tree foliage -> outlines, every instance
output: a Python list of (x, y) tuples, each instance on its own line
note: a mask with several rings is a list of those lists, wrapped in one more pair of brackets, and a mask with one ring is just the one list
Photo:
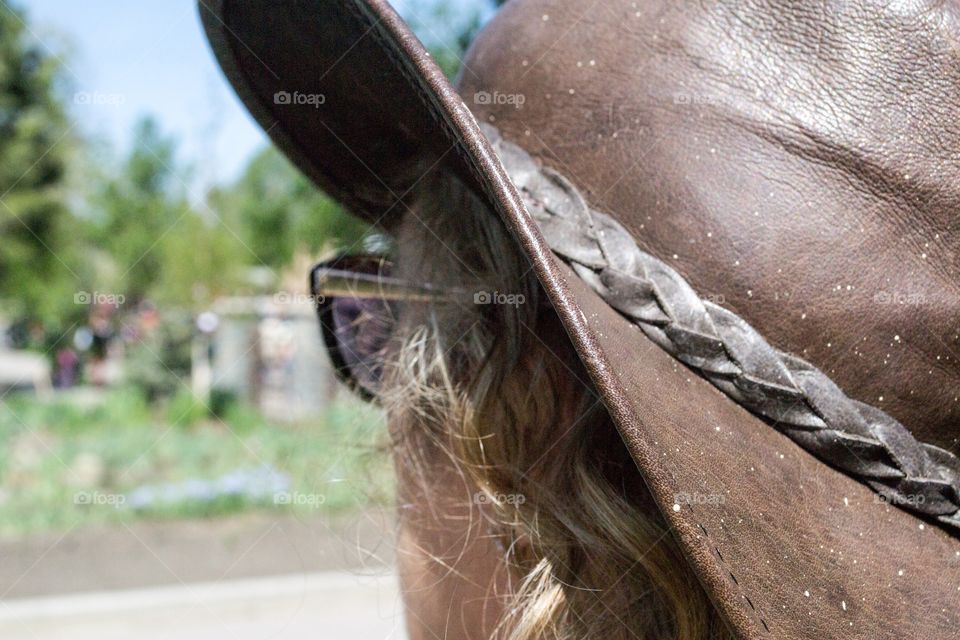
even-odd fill
[(102, 177), (91, 199), (93, 203), (90, 238), (106, 259), (100, 262), (106, 267), (97, 274), (97, 285), (122, 294), (128, 303), (135, 303), (148, 298), (188, 308), (206, 303), (235, 284), (238, 269), (244, 258), (241, 243), (223, 223), (189, 202), (185, 179), (178, 168), (175, 140), (163, 134), (154, 119), (146, 118), (137, 123), (132, 149), (117, 169)]
[(72, 232), (62, 187), (70, 149), (73, 143), (59, 90), (61, 70), (57, 60), (32, 41), (21, 13), (4, 2), (0, 7), (0, 239), (0, 297), (7, 309), (19, 314), (44, 319), (59, 315), (65, 300), (70, 299), (78, 276), (67, 241)]
[[(0, 315), (27, 325), (45, 324), (52, 341), (77, 323), (85, 322), (90, 308), (75, 301), (80, 292), (99, 292), (121, 297), (129, 308), (144, 300), (189, 312), (202, 309), (220, 295), (242, 293), (265, 286), (262, 282), (251, 285), (251, 269), (270, 274), (278, 285), (280, 275), (297, 263), (333, 249), (357, 249), (371, 230), (312, 184), (273, 147), (266, 147), (254, 156), (237, 181), (202, 194), (189, 192), (190, 178), (178, 158), (176, 140), (164, 133), (157, 122), (147, 117), (136, 125), (130, 148), (118, 156), (78, 137), (70, 116), (67, 87), (58, 58), (33, 39), (28, 16), (8, 3), (0, 3)], [(419, 5), (418, 14), (408, 16), (444, 69), (453, 76), (472, 37), (500, 0), (476, 0), (468, 6), (446, 0)], [(66, 176), (75, 176), (80, 167), (85, 178), (77, 184)]]
[(169, 235), (181, 236), (179, 225), (183, 216), (188, 214), (185, 204), (175, 188), (173, 168), (174, 148), (172, 140), (163, 137), (155, 121), (147, 119), (138, 124), (135, 132), (133, 149), (114, 175), (104, 179), (93, 196), (91, 235), (97, 246), (109, 256), (109, 273), (99, 273), (100, 283), (112, 291), (122, 292), (128, 299), (135, 301), (145, 298), (153, 285), (164, 275), (164, 253), (162, 249)]
[(354, 248), (369, 231), (368, 225), (349, 215), (331, 198), (320, 191), (272, 146), (264, 149), (253, 158), (243, 175), (235, 184), (215, 194), (212, 201), (226, 223), (236, 229), (248, 252), (254, 266), (266, 266), (278, 271), (290, 265), (295, 255), (301, 251), (316, 254), (324, 248)]

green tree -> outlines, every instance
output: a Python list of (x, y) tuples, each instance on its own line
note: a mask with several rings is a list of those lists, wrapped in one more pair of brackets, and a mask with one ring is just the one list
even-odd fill
[(184, 178), (177, 162), (175, 140), (163, 134), (153, 119), (147, 118), (136, 124), (132, 149), (117, 169), (100, 178), (101, 185), (95, 191), (90, 234), (102, 252), (96, 284), (100, 289), (120, 293), (131, 303), (147, 298), (185, 309), (201, 307), (218, 295), (229, 291), (236, 282), (237, 271), (246, 256), (238, 236), (214, 216), (197, 210), (188, 200)]
[(57, 87), (62, 87), (61, 69), (56, 59), (31, 38), (24, 13), (6, 3), (0, 3), (0, 239), (0, 292), (5, 312), (21, 318), (52, 321), (71, 308), (79, 279), (71, 218), (64, 204), (64, 179), (69, 151), (74, 143), (66, 117), (63, 99)]
[(150, 294), (156, 301), (187, 309), (196, 310), (207, 307), (218, 296), (236, 294), (241, 286), (242, 269), (249, 254), (234, 233), (218, 220), (201, 212), (191, 209), (184, 212), (173, 231), (158, 244), (162, 265), (161, 274), (150, 290)]
[(138, 123), (135, 129), (133, 147), (115, 175), (106, 176), (93, 195), (93, 237), (100, 248), (109, 256), (108, 271), (98, 273), (98, 284), (114, 292), (123, 293), (131, 302), (143, 299), (162, 275), (163, 254), (159, 246), (169, 234), (176, 233), (179, 220), (188, 213), (177, 185), (173, 167), (175, 150), (173, 141), (162, 134), (154, 120), (147, 118)]
[(234, 229), (248, 250), (248, 262), (253, 266), (265, 266), (279, 270), (289, 265), (298, 252), (303, 251), (315, 254), (325, 247), (354, 247), (369, 231), (368, 225), (349, 215), (331, 198), (320, 191), (296, 169), (274, 147), (266, 147), (251, 160), (244, 173), (236, 183), (212, 195), (213, 206), (220, 212), (227, 225)]

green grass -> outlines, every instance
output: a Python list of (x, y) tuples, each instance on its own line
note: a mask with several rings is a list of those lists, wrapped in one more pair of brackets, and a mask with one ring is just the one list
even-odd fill
[[(41, 531), (59, 531), (82, 525), (124, 522), (147, 518), (209, 517), (253, 509), (303, 512), (340, 511), (387, 502), (392, 492), (388, 457), (382, 450), (384, 435), (383, 417), (375, 409), (347, 399), (332, 403), (322, 415), (299, 424), (272, 424), (246, 405), (232, 403), (219, 418), (213, 418), (187, 395), (176, 396), (161, 407), (149, 407), (136, 389), (116, 389), (94, 404), (62, 396), (46, 402), (27, 396), (8, 396), (0, 401), (0, 537), (17, 537)], [(214, 480), (232, 472), (256, 469), (267, 466), (289, 477), (289, 486), (280, 493), (256, 496), (228, 495), (212, 500), (185, 497), (137, 508), (127, 498), (136, 487)]]

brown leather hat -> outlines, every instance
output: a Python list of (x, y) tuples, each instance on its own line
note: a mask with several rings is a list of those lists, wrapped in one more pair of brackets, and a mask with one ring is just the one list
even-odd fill
[(455, 90), (397, 14), (383, 0), (201, 1), (201, 14), (216, 56), (244, 102), (279, 147), (308, 175), (358, 215), (389, 227), (421, 163), (443, 163), (461, 174), (500, 213), (533, 265), (665, 517), (719, 611), (743, 638), (957, 638), (960, 630), (960, 465), (955, 455), (960, 415), (960, 222), (960, 131), (954, 117), (960, 104), (960, 50), (952, 8), (865, 2), (700, 3), (515, 0), (501, 11), (473, 44)]

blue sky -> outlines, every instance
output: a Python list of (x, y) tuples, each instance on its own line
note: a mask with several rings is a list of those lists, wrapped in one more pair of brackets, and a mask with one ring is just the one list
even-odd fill
[[(33, 32), (47, 49), (62, 56), (66, 76), (77, 99), (71, 107), (77, 130), (87, 137), (106, 141), (122, 150), (128, 147), (134, 122), (143, 115), (151, 114), (158, 118), (164, 131), (177, 137), (180, 160), (193, 166), (194, 179), (203, 184), (233, 179), (267, 138), (242, 107), (221, 74), (204, 40), (194, 0), (165, 0), (145, 2), (126, 0), (19, 0), (19, 6), (27, 11)], [(395, 0), (395, 4), (403, 14), (422, 16), (436, 0)], [(483, 0), (448, 0), (456, 10), (469, 5), (483, 4)]]

